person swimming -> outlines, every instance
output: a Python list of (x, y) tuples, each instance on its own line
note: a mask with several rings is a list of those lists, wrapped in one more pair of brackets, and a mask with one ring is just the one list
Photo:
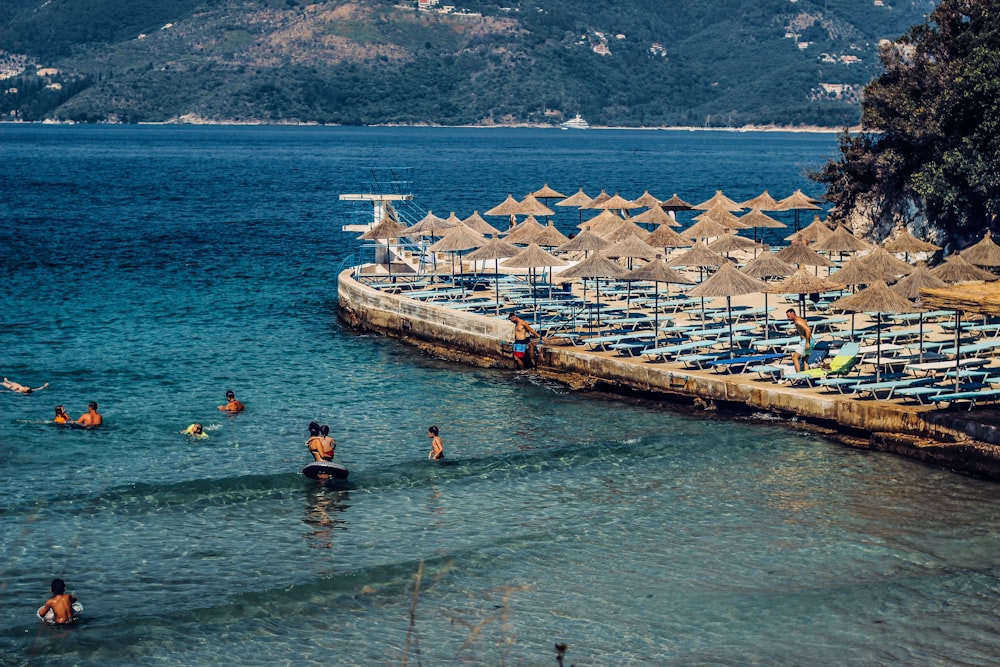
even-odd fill
[(72, 420), (62, 405), (56, 405), (55, 408), (55, 415), (53, 421), (57, 424), (64, 424), (68, 423)]
[(199, 423), (193, 423), (181, 432), (181, 433), (192, 437), (201, 439), (208, 438), (208, 434), (204, 432), (203, 424)]
[(75, 596), (66, 593), (66, 586), (64, 580), (60, 578), (52, 579), (50, 590), (54, 596), (49, 599), (37, 610), (36, 614), (40, 619), (52, 624), (65, 624), (72, 623), (83, 608)]
[(25, 394), (27, 395), (45, 388), (49, 386), (49, 382), (39, 387), (31, 388), (22, 384), (12, 381), (5, 377), (0, 385), (14, 392)]

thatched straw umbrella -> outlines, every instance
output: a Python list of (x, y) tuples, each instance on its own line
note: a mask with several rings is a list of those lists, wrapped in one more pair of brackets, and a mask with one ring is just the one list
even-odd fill
[(991, 239), (991, 232), (987, 229), (983, 239), (974, 245), (961, 251), (963, 257), (969, 262), (977, 266), (984, 267), (1000, 267), (1000, 247)]
[(679, 266), (690, 266), (702, 268), (713, 267), (717, 267), (729, 263), (730, 260), (719, 254), (710, 250), (706, 245), (700, 242), (695, 242), (690, 249), (667, 262), (668, 266), (672, 267)]
[(481, 247), (486, 241), (483, 235), (460, 223), (448, 230), (443, 237), (428, 248), (433, 252), (450, 252), (452, 257), (452, 282), (454, 283), (455, 270), (454, 266), (456, 254), (462, 251)]
[(802, 210), (820, 210), (819, 201), (807, 196), (798, 188), (793, 194), (786, 198), (779, 201), (777, 210), (785, 211), (790, 210), (794, 210), (794, 219), (795, 229), (799, 231), (799, 212)]
[(709, 249), (727, 256), (731, 252), (742, 250), (758, 250), (761, 246), (753, 240), (739, 236), (734, 233), (730, 232), (719, 237), (714, 241), (708, 245)]
[(550, 216), (554, 215), (554, 211), (550, 208), (538, 201), (532, 194), (528, 194), (520, 203), (520, 209), (519, 213), (525, 215), (546, 216)]
[(622, 212), (636, 208), (640, 208), (641, 206), (623, 198), (617, 192), (613, 196), (596, 205), (595, 207), (607, 210), (616, 210)]
[(693, 239), (706, 240), (710, 238), (717, 238), (727, 233), (731, 228), (710, 218), (703, 218), (687, 229), (680, 232), (681, 235)]
[(942, 249), (935, 244), (919, 239), (912, 234), (905, 226), (897, 235), (897, 236), (883, 245), (884, 249), (889, 252), (896, 254), (904, 253), (904, 261), (909, 262), (909, 253), (932, 252)]
[(694, 207), (689, 203), (682, 199), (675, 193), (670, 198), (660, 203), (660, 207), (667, 211), (691, 210)]
[[(597, 323), (600, 328), (600, 278), (621, 278), (625, 276), (627, 271), (617, 263), (605, 258), (600, 253), (595, 253), (573, 266), (559, 273), (561, 279), (569, 279), (580, 278), (584, 279), (591, 278), (597, 280)], [(588, 316), (588, 325), (591, 320)]]
[[(689, 250), (667, 262), (668, 267), (682, 266), (699, 268), (699, 283), (704, 279), (704, 272), (705, 268), (718, 267), (730, 263), (729, 259), (711, 250), (704, 244), (698, 241)], [(702, 320), (704, 321), (705, 298), (701, 298), (701, 306)]]
[(601, 250), (611, 245), (611, 243), (589, 230), (584, 230), (580, 234), (557, 247), (554, 252), (565, 253), (583, 251), (587, 255), (591, 251)]
[(980, 283), (942, 288), (928, 288), (921, 291), (922, 302), (929, 309), (951, 310), (955, 312), (955, 339), (954, 337), (956, 368), (955, 391), (959, 391), (960, 365), (961, 355), (957, 353), (959, 349), (962, 313), (977, 313), (986, 316), (1000, 316), (1000, 283)]
[(490, 235), (499, 234), (500, 232), (481, 217), (477, 209), (473, 214), (461, 221), (465, 225), (474, 230), (484, 235)]
[(659, 319), (658, 284), (663, 283), (667, 284), (667, 295), (669, 299), (669, 283), (686, 284), (695, 284), (692, 280), (668, 267), (658, 254), (654, 259), (640, 267), (634, 269), (624, 276), (624, 279), (631, 281), (650, 281), (654, 283), (654, 347), (658, 345)]
[(584, 203), (580, 208), (595, 209), (601, 208), (601, 204), (606, 201), (610, 198), (605, 189), (602, 189), (600, 193), (595, 197), (585, 204)]
[(433, 239), (454, 226), (456, 224), (433, 214), (432, 211), (428, 211), (426, 215), (419, 221), (415, 224), (407, 228), (406, 236), (410, 237), (415, 236), (429, 236)]
[(521, 203), (516, 200), (512, 194), (508, 194), (507, 198), (500, 204), (486, 211), (485, 215), (489, 216), (506, 217), (509, 219), (509, 228), (513, 228), (516, 222), (516, 216), (522, 214), (521, 209)]
[[(946, 283), (933, 275), (927, 267), (925, 262), (919, 262), (911, 273), (889, 287), (897, 294), (916, 303), (920, 307), (921, 289), (933, 289), (947, 287)], [(919, 353), (919, 360), (923, 363), (924, 345), (923, 329), (924, 321), (923, 314), (925, 309), (921, 306), (919, 321), (919, 338), (920, 342)]]
[[(388, 273), (391, 283), (393, 279), (392, 268), (392, 258), (391, 241), (408, 235), (408, 228), (397, 221), (390, 215), (386, 215), (378, 224), (360, 236), (360, 240), (386, 241), (386, 260)], [(378, 260), (376, 255), (375, 261), (377, 265)]]
[(497, 309), (496, 314), (499, 315), (500, 307), (499, 266), (499, 260), (513, 257), (520, 253), (521, 249), (500, 239), (495, 235), (479, 248), (468, 255), (467, 258), (474, 262), (479, 261), (494, 260), (495, 264), (495, 282), (496, 304)]
[(618, 214), (610, 210), (603, 210), (597, 215), (579, 224), (577, 228), (589, 230), (601, 236), (607, 230), (613, 229), (617, 224), (624, 220)]
[(742, 229), (746, 227), (735, 214), (731, 212), (723, 205), (718, 204), (704, 212), (695, 216), (693, 220), (700, 221), (707, 219), (721, 224), (729, 228), (736, 229)]
[(646, 189), (643, 194), (632, 201), (636, 208), (643, 207), (648, 208), (659, 207), (661, 201), (651, 194)]
[(778, 201), (773, 198), (769, 193), (766, 188), (761, 194), (740, 204), (743, 209), (751, 209), (755, 208), (764, 211), (773, 211), (782, 210), (779, 205)]
[(636, 223), (645, 223), (657, 225), (664, 225), (681, 227), (672, 216), (659, 206), (651, 206), (648, 210), (631, 217), (630, 220)]
[(561, 245), (569, 240), (565, 235), (555, 228), (554, 222), (550, 220), (546, 226), (542, 227), (541, 231), (536, 234), (532, 240), (540, 246), (547, 248), (553, 248)]
[(580, 207), (590, 202), (592, 198), (584, 192), (581, 187), (576, 193), (555, 204), (557, 206), (569, 207), (568, 206)]
[(672, 218), (676, 219), (676, 212), (679, 211), (690, 210), (694, 207), (689, 203), (682, 199), (675, 193), (669, 199), (660, 203), (660, 207), (669, 213)]
[(517, 244), (526, 244), (530, 243), (544, 230), (544, 226), (539, 223), (533, 215), (528, 215), (522, 222), (518, 224), (506, 233), (504, 238), (508, 243)]
[(835, 274), (835, 279), (847, 285), (870, 284), (876, 280), (893, 281), (899, 276), (910, 274), (913, 270), (912, 266), (898, 259), (881, 247), (877, 247), (872, 252), (855, 258), (845, 264), (842, 269)]
[(842, 260), (844, 253), (855, 253), (861, 251), (870, 249), (872, 246), (864, 240), (857, 237), (849, 230), (842, 225), (838, 225), (837, 228), (816, 241), (809, 246), (816, 252), (825, 251), (829, 253), (839, 252)]
[(798, 241), (802, 241), (806, 243), (813, 243), (830, 233), (831, 229), (817, 214), (809, 225), (802, 229), (785, 238), (785, 240), (792, 242)]
[(945, 258), (945, 262), (931, 269), (931, 273), (936, 277), (950, 284), (966, 282), (991, 281), (996, 280), (997, 276), (968, 262), (960, 253), (956, 252)]
[(543, 200), (554, 199), (565, 199), (567, 196), (553, 189), (546, 182), (543, 187), (531, 194), (537, 199)]
[(805, 242), (799, 240), (795, 240), (788, 246), (776, 253), (776, 256), (783, 261), (796, 265), (800, 267), (809, 266), (817, 267), (816, 273), (818, 274), (818, 267), (833, 267), (834, 263), (817, 253), (807, 246)]
[(577, 193), (566, 198), (561, 201), (556, 202), (555, 206), (566, 207), (572, 206), (579, 208), (579, 219), (582, 223), (582, 214), (583, 206), (590, 202), (592, 198), (584, 192), (582, 188), (580, 188)]
[[(765, 245), (758, 256), (741, 269), (744, 274), (765, 281), (770, 278), (786, 277), (795, 273), (796, 267), (780, 259)], [(765, 289), (764, 293), (765, 323), (765, 339), (769, 339), (769, 321), (768, 300), (769, 294)]]
[(722, 205), (729, 211), (743, 211), (743, 206), (723, 194), (722, 190), (717, 190), (711, 198), (699, 204), (692, 206), (693, 209), (704, 210), (708, 210), (717, 205)]
[(765, 245), (759, 255), (740, 270), (745, 274), (760, 279), (783, 277), (789, 276), (796, 272), (796, 266), (786, 262), (777, 257), (775, 253), (771, 252), (769, 246)]
[(750, 212), (738, 218), (740, 224), (747, 228), (754, 228), (754, 240), (757, 241), (757, 228), (783, 228), (787, 225), (765, 214), (759, 208), (752, 208)]
[(731, 305), (731, 297), (756, 292), (763, 292), (767, 287), (766, 283), (743, 273), (728, 263), (723, 265), (716, 273), (706, 280), (688, 291), (688, 295), (694, 297), (725, 297), (727, 302), (729, 334), (730, 357), (733, 357), (734, 335)]
[[(651, 260), (657, 256), (655, 250), (644, 242), (642, 238), (633, 233), (622, 240), (617, 241), (599, 253), (608, 258), (615, 259), (627, 258), (627, 270), (633, 270), (633, 259)], [(631, 313), (631, 282), (629, 282), (626, 298), (627, 312)]]
[(527, 248), (508, 260), (503, 264), (508, 268), (529, 268), (529, 279), (533, 300), (534, 320), (536, 324), (538, 320), (537, 298), (534, 269), (545, 267), (553, 267), (566, 265), (565, 261), (545, 251), (536, 244), (532, 242)]
[[(657, 256), (656, 251), (639, 237), (633, 234), (625, 239), (614, 243), (606, 248), (600, 251), (603, 256), (614, 259), (622, 258), (651, 260)], [(630, 263), (628, 269), (632, 268)]]
[(877, 312), (876, 331), (877, 340), (876, 353), (876, 382), (880, 382), (881, 366), (881, 313), (910, 313), (920, 310), (913, 303), (892, 291), (883, 280), (878, 280), (867, 288), (855, 294), (844, 297), (831, 303), (830, 308), (854, 312)]
[(672, 229), (666, 224), (662, 224), (645, 239), (645, 242), (652, 247), (663, 248), (666, 253), (670, 248), (689, 247), (693, 244), (693, 241), (683, 236)]
[(771, 294), (799, 294), (800, 310), (801, 316), (805, 317), (805, 294), (820, 293), (835, 290), (842, 289), (844, 285), (832, 279), (818, 276), (811, 274), (803, 267), (781, 282), (769, 285), (765, 291)]
[(607, 240), (613, 243), (624, 240), (631, 236), (636, 236), (644, 241), (652, 234), (630, 220), (621, 220), (617, 223), (609, 226), (598, 234)]

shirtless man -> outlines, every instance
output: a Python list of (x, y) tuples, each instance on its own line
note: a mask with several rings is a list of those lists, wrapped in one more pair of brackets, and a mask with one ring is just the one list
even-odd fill
[(792, 349), (791, 356), (796, 372), (800, 372), (804, 370), (808, 370), (807, 358), (811, 347), (811, 330), (806, 321), (797, 314), (795, 310), (790, 308), (786, 312), (787, 319), (794, 325), (796, 331), (800, 337), (798, 344)]
[(517, 364), (519, 369), (524, 369), (531, 336), (538, 336), (537, 332), (530, 327), (526, 322), (514, 313), (511, 313), (508, 318), (514, 325), (514, 333), (513, 356)]
[(218, 407), (219, 410), (224, 412), (235, 413), (241, 412), (245, 410), (245, 405), (235, 398), (235, 393), (230, 389), (226, 394), (227, 403)]
[(88, 412), (82, 415), (77, 419), (77, 423), (89, 428), (98, 426), (103, 423), (103, 416), (97, 412), (98, 404), (92, 401), (88, 405)]
[[(55, 578), (51, 584), (51, 591), (53, 595), (43, 606), (38, 609), (37, 614), (41, 619), (58, 624), (62, 624), (71, 623), (74, 619), (74, 614), (73, 605), (78, 599), (74, 596), (65, 593), (65, 582), (59, 578)], [(50, 618), (45, 616), (50, 613)]]
[(25, 394), (30, 394), (45, 388), (50, 385), (48, 383), (36, 388), (32, 388), (10, 380), (4, 376), (2, 386), (14, 392)]

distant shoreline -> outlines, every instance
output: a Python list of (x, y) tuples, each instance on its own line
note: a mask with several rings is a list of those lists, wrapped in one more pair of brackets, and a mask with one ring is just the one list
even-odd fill
[[(202, 126), (319, 127), (412, 127), (417, 128), (508, 129), (524, 128), (531, 129), (558, 129), (573, 133), (594, 130), (665, 131), (714, 132), (725, 132), (744, 133), (748, 132), (801, 133), (838, 133), (844, 129), (840, 127), (804, 126), (750, 125), (738, 127), (707, 127), (685, 126), (641, 127), (615, 126), (591, 126), (585, 129), (566, 129), (556, 125), (524, 123), (482, 125), (441, 125), (430, 123), (383, 123), (353, 126), (347, 126), (339, 124), (324, 124), (316, 122), (284, 122), (238, 121), (233, 120), (221, 121), (189, 117), (159, 122), (141, 122), (132, 124), (114, 123), (78, 123), (71, 121), (56, 121), (52, 120), (34, 121), (0, 120), (0, 125), (85, 125), (104, 126), (113, 125), (160, 126), (179, 125)], [(847, 129), (852, 133), (861, 132), (860, 126), (852, 126)]]

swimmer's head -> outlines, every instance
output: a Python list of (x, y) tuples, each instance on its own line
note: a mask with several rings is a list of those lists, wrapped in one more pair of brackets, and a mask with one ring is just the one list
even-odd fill
[(431, 435), (436, 436), (439, 434), (439, 430), (437, 426), (429, 426), (428, 431)]
[(228, 390), (226, 393), (226, 398), (230, 400), (232, 400), (235, 398), (235, 394), (232, 390)]
[(64, 406), (60, 405), (56, 405), (58, 406), (55, 406), (55, 413), (58, 415), (62, 414), (66, 411), (65, 410)]
[(320, 433), (320, 429), (319, 425), (315, 422), (311, 422), (308, 427), (308, 430), (311, 436), (318, 436)]
[(60, 578), (54, 578), (51, 583), (51, 592), (56, 595), (61, 595), (65, 593), (66, 586), (64, 581)]
[(98, 406), (97, 402), (91, 401), (88, 405), (89, 410), (90, 409), (97, 410)]
[(323, 436), (328, 436), (330, 431), (329, 426), (324, 424), (320, 428), (320, 434)]

